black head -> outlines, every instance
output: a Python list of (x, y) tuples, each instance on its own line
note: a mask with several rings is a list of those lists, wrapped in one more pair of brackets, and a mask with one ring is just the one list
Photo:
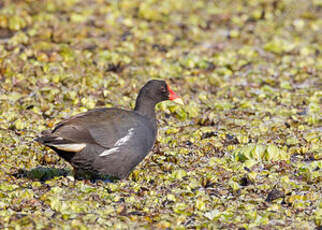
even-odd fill
[(148, 110), (154, 111), (154, 106), (158, 103), (167, 100), (172, 100), (178, 103), (183, 104), (182, 99), (177, 96), (170, 88), (165, 81), (161, 80), (149, 80), (143, 87), (140, 91), (136, 102), (135, 111), (140, 111), (143, 113), (141, 114), (146, 114)]
[(144, 85), (139, 94), (143, 96), (143, 98), (150, 99), (151, 101), (151, 99), (156, 103), (167, 100), (170, 100), (170, 94), (171, 94), (168, 86), (165, 81), (161, 80), (150, 80)]

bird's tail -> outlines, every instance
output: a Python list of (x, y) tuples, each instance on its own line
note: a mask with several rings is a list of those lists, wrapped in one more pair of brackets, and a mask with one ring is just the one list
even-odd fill
[(37, 142), (45, 145), (50, 143), (54, 143), (60, 140), (59, 139), (57, 136), (52, 135), (52, 132), (50, 130), (46, 130), (42, 132), (40, 137), (35, 138), (34, 140)]

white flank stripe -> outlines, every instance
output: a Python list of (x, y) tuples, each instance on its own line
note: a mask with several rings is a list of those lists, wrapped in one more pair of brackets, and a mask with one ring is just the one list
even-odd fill
[(99, 156), (106, 156), (114, 153), (115, 152), (116, 152), (120, 149), (117, 147), (109, 149), (108, 149), (102, 152)]
[(68, 152), (78, 152), (82, 150), (86, 147), (86, 144), (82, 143), (78, 143), (80, 144), (55, 144), (57, 145), (52, 144), (49, 146), (52, 146), (60, 150)]
[(127, 132), (129, 133), (125, 136), (121, 138), (116, 142), (114, 146), (120, 146), (124, 144), (133, 136), (134, 132), (134, 128), (132, 128)]
[(134, 128), (130, 128), (132, 129), (129, 129), (127, 135), (121, 138), (117, 141), (113, 147), (113, 148), (103, 151), (99, 156), (106, 156), (118, 151), (119, 150), (118, 146), (119, 147), (123, 145), (131, 139), (134, 134)]

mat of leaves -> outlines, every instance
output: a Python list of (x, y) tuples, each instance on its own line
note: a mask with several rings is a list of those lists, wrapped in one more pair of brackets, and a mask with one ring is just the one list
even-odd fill
[[(321, 229), (322, 216), (321, 189), (322, 164), (321, 135), (322, 128), (321, 121), (322, 20), (321, 15), (322, 3), (318, 0), (256, 0), (249, 1), (165, 0), (161, 1), (149, 0), (46, 0), (42, 1), (24, 0), (0, 1), (0, 228), (15, 229), (220, 229)], [(54, 153), (32, 141), (40, 132), (69, 116), (98, 106), (132, 108), (138, 89), (151, 78), (165, 79), (184, 100), (186, 106), (178, 106), (168, 101), (157, 106), (160, 127), (157, 143), (151, 154), (141, 163), (127, 179), (110, 183), (74, 180), (70, 166)]]

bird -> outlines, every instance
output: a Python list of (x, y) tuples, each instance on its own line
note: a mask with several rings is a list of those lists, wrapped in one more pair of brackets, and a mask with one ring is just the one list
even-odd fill
[(150, 80), (141, 88), (137, 97), (134, 110), (128, 110), (117, 108), (97, 108), (71, 117), (58, 123), (53, 129), (42, 132), (40, 137), (34, 140), (52, 149), (62, 158), (71, 164), (75, 173), (80, 172), (84, 172), (91, 175), (100, 176), (108, 176), (113, 178), (122, 179), (126, 178), (133, 170), (146, 156), (151, 150), (156, 141), (157, 131), (157, 122), (155, 110), (155, 105), (163, 101), (170, 100), (183, 105), (183, 100), (172, 91), (167, 83), (163, 80)]

